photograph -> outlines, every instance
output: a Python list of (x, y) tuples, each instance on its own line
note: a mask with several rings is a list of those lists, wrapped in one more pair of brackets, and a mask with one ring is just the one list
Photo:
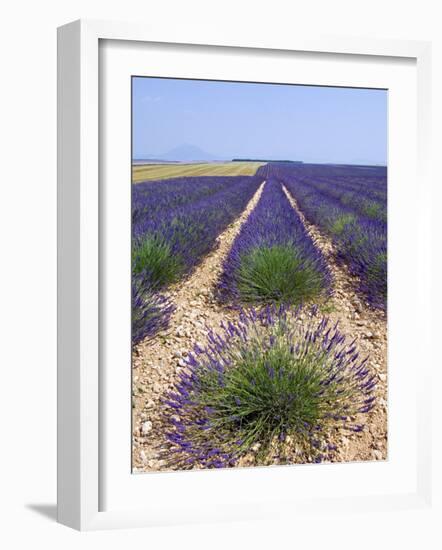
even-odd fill
[(321, 86), (304, 83), (270, 83), (131, 76), (131, 180), (131, 239), (132, 473), (144, 473), (208, 469), (342, 463), (388, 460), (387, 297), (387, 229), (388, 89)]

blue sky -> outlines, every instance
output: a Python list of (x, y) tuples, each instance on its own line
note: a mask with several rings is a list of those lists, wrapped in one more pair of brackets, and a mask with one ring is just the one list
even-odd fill
[(164, 154), (177, 147), (188, 145), (197, 147), (213, 155), (213, 159), (238, 157), (245, 158), (285, 159), (313, 162), (376, 164), (387, 164), (387, 91), (381, 90), (209, 81), (203, 81), (134, 77), (133, 82), (133, 158), (141, 158)]

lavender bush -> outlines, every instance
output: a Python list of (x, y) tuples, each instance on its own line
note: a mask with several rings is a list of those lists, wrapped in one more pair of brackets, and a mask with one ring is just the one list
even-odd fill
[(153, 337), (158, 331), (166, 329), (168, 325), (170, 317), (175, 308), (171, 302), (166, 297), (155, 291), (146, 272), (132, 277), (132, 342), (136, 344), (147, 338)]
[(206, 348), (196, 347), (188, 357), (187, 364), (176, 385), (164, 401), (164, 420), (167, 427), (167, 443), (163, 449), (165, 459), (170, 467), (182, 469), (197, 467), (214, 468), (233, 466), (245, 455), (259, 448), (256, 458), (259, 464), (272, 463), (276, 457), (279, 462), (319, 462), (332, 459), (336, 447), (330, 437), (337, 429), (343, 431), (362, 431), (361, 418), (374, 407), (375, 381), (367, 365), (367, 359), (361, 360), (354, 342), (347, 342), (336, 326), (331, 327), (326, 319), (320, 320), (312, 315), (309, 320), (298, 323), (300, 311), (279, 307), (266, 307), (258, 313), (253, 310), (241, 314), (238, 323), (225, 325), (221, 334), (210, 332)]
[(298, 215), (290, 204), (279, 182), (272, 178), (268, 178), (261, 197), (257, 206), (241, 229), (223, 266), (223, 270), (219, 283), (219, 297), (221, 301), (237, 303), (288, 303), (297, 304), (316, 298), (329, 291), (331, 277), (324, 258), (312, 241)]

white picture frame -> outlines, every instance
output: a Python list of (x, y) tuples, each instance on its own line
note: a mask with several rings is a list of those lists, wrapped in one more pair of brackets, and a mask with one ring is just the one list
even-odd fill
[[(283, 517), (294, 512), (325, 509), (331, 501), (320, 497), (296, 502), (285, 499), (284, 506), (275, 507), (274, 500), (250, 502), (248, 508), (233, 506), (220, 517), (219, 510), (208, 510), (204, 503), (194, 504), (187, 510), (165, 506), (157, 508), (117, 507), (103, 511), (100, 487), (104, 480), (102, 456), (103, 450), (102, 416), (106, 410), (102, 403), (108, 398), (101, 393), (100, 380), (103, 366), (100, 350), (101, 320), (99, 307), (104, 295), (101, 286), (101, 236), (100, 152), (100, 41), (124, 41), (128, 44), (143, 43), (161, 43), (178, 45), (201, 45), (210, 48), (228, 48), (233, 55), (240, 51), (304, 52), (324, 54), (412, 59), (417, 65), (417, 167), (419, 180), (417, 221), (418, 225), (419, 267), (416, 272), (420, 311), (425, 313), (419, 322), (419, 336), (423, 352), (420, 377), (416, 382), (416, 485), (412, 491), (337, 498), (336, 504), (343, 513), (356, 505), (362, 510), (422, 507), (429, 506), (431, 499), (431, 437), (428, 420), (430, 416), (430, 376), (434, 358), (430, 340), (431, 326), (430, 211), (424, 206), (431, 203), (431, 184), (429, 176), (430, 120), (431, 116), (430, 89), (431, 44), (424, 42), (378, 40), (344, 37), (281, 37), (278, 43), (268, 44), (263, 37), (245, 41), (227, 34), (223, 39), (209, 39), (203, 34), (189, 38), (184, 30), (171, 36), (134, 24), (94, 21), (77, 21), (59, 28), (58, 39), (58, 296), (58, 522), (82, 530), (168, 524), (187, 522), (256, 518), (265, 515)], [(156, 485), (161, 489), (161, 483), (174, 484), (174, 478), (157, 477)], [(250, 474), (236, 471), (235, 481)], [(209, 483), (208, 472), (199, 472), (205, 483)], [(280, 470), (277, 474), (282, 481), (288, 470)]]

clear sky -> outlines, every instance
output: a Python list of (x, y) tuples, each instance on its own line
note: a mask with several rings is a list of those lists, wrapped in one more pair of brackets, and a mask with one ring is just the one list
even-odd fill
[(133, 81), (133, 158), (143, 158), (163, 155), (178, 147), (194, 146), (210, 154), (214, 159), (245, 158), (285, 159), (309, 162), (387, 164), (387, 91), (381, 90), (209, 81), (204, 81), (135, 77)]

